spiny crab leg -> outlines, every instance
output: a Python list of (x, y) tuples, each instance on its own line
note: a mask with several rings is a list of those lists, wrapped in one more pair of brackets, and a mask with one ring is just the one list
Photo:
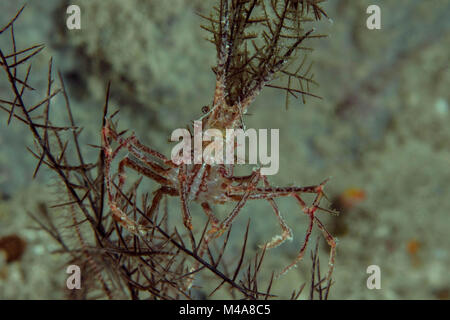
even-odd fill
[[(293, 238), (292, 231), (286, 223), (281, 214), (273, 198), (267, 198), (267, 200), (273, 209), (280, 225), (282, 230), (282, 234), (280, 235), (274, 236), (271, 241), (270, 241), (264, 245), (261, 245), (260, 248), (264, 248), (269, 249), (274, 248), (280, 245), (287, 240), (292, 240)], [(266, 188), (270, 187), (268, 180), (266, 176), (262, 176), (264, 183), (264, 184)]]
[(217, 227), (213, 227), (207, 232), (210, 234), (214, 234), (214, 237), (217, 238), (219, 237), (229, 228), (233, 221), (240, 212), (242, 208), (246, 203), (250, 195), (258, 183), (261, 177), (260, 170), (259, 168), (252, 173), (252, 177), (249, 183), (246, 187), (244, 194), (233, 210), (225, 220)]
[[(306, 250), (312, 231), (314, 223), (314, 214), (317, 209), (314, 205), (311, 207), (307, 207), (304, 201), (296, 193), (291, 195), (295, 198), (302, 208), (303, 212), (309, 216), (310, 222), (306, 234), (304, 242), (297, 256), (294, 261), (283, 269), (278, 276), (284, 275), (287, 272), (293, 267), (297, 265), (302, 259)], [(318, 204), (322, 194), (318, 194), (314, 202)]]
[(329, 268), (326, 280), (329, 281), (331, 278), (334, 269), (336, 250), (336, 241), (332, 235), (328, 232), (321, 221), (316, 217), (315, 216), (315, 221), (317, 226), (322, 232), (326, 240), (330, 247)]
[(153, 216), (158, 207), (160, 202), (163, 198), (164, 195), (174, 196), (178, 196), (179, 195), (177, 190), (169, 187), (163, 186), (162, 186), (154, 192), (154, 194), (150, 208), (145, 212), (145, 217), (141, 217), (141, 219), (139, 223), (144, 226), (148, 224), (148, 220), (153, 218)]
[(193, 228), (192, 224), (192, 220), (189, 209), (187, 201), (187, 188), (186, 184), (187, 174), (187, 169), (186, 165), (182, 165), (180, 168), (178, 173), (179, 189), (181, 205), (183, 217), (183, 222), (186, 228), (190, 230), (194, 229)]
[[(111, 129), (108, 119), (106, 121), (105, 127), (102, 128), (102, 139), (103, 149), (105, 156), (105, 180), (108, 198), (108, 202), (112, 212), (114, 220), (131, 233), (140, 236), (145, 235), (148, 231), (146, 227), (129, 218), (118, 206), (119, 192), (113, 192), (113, 185), (110, 172), (112, 162), (122, 148), (125, 148), (136, 153), (133, 149), (133, 145), (137, 140), (134, 135), (128, 138), (123, 139), (117, 135), (115, 131)], [(119, 176), (119, 183), (117, 187), (121, 191), (126, 179), (124, 168), (128, 167), (138, 172), (163, 185), (171, 185), (170, 181), (149, 169), (136, 163), (129, 158), (127, 156), (119, 162), (118, 174)], [(113, 150), (109, 142), (109, 137), (116, 141), (120, 144)], [(142, 151), (157, 156), (161, 154), (156, 152), (150, 153), (153, 150), (146, 148)], [(144, 162), (153, 168), (157, 168), (158, 165), (151, 166), (151, 161), (149, 160)], [(160, 158), (164, 161), (165, 157), (162, 154)], [(138, 143), (136, 149), (138, 145), (142, 149), (142, 145)], [(159, 173), (165, 173), (168, 171), (165, 170)]]
[[(284, 274), (301, 261), (307, 248), (314, 224), (315, 223), (322, 232), (327, 242), (330, 246), (329, 272), (328, 270), (327, 280), (330, 279), (334, 268), (335, 252), (336, 243), (334, 239), (315, 215), (317, 210), (323, 210), (332, 213), (334, 213), (324, 209), (319, 206), (320, 201), (325, 195), (322, 189), (329, 179), (324, 180), (321, 184), (313, 186), (303, 187), (270, 187), (267, 179), (263, 176), (264, 188), (258, 188), (254, 187), (252, 193), (248, 196), (248, 184), (231, 187), (232, 192), (227, 195), (237, 201), (256, 199), (266, 199), (271, 205), (274, 210), (283, 231), (282, 235), (274, 237), (271, 241), (266, 244), (266, 248), (274, 248), (292, 237), (292, 232), (283, 219), (273, 198), (286, 197), (293, 197), (300, 206), (303, 212), (310, 217), (304, 242), (297, 256), (293, 262), (282, 270), (279, 276)], [(311, 206), (307, 207), (306, 203), (300, 198), (299, 193), (313, 193), (317, 194)]]
[(305, 214), (309, 215), (310, 221), (305, 238), (305, 241), (296, 258), (293, 262), (282, 270), (280, 274), (281, 275), (285, 274), (290, 269), (299, 263), (302, 259), (306, 250), (310, 237), (314, 223), (315, 223), (322, 232), (326, 240), (330, 247), (329, 269), (327, 275), (327, 281), (330, 281), (334, 268), (336, 242), (329, 232), (325, 228), (321, 221), (314, 215), (319, 208), (320, 210), (319, 203), (324, 194), (323, 195), (322, 184), (318, 193), (311, 207), (307, 207), (305, 203), (298, 194), (294, 193), (292, 195), (297, 201), (301, 207)]
[(134, 221), (129, 218), (117, 205), (117, 193), (114, 194), (112, 188), (112, 182), (110, 174), (110, 170), (111, 164), (113, 160), (113, 154), (117, 154), (117, 149), (124, 147), (121, 145), (113, 152), (110, 146), (108, 139), (108, 135), (109, 133), (107, 127), (102, 129), (103, 144), (103, 148), (105, 156), (105, 162), (104, 166), (105, 174), (105, 179), (109, 206), (112, 212), (114, 220), (131, 233), (138, 236), (142, 236), (147, 232), (146, 229), (139, 225)]
[(203, 202), (201, 205), (205, 213), (210, 221), (213, 228), (217, 227), (220, 223), (219, 221), (212, 211), (212, 210), (208, 202)]

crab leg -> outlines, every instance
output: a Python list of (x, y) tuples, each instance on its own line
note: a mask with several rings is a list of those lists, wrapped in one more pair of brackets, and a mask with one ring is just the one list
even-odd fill
[[(318, 207), (307, 207), (304, 201), (296, 194), (291, 194), (297, 201), (300, 205), (305, 214), (309, 215), (310, 221), (306, 234), (304, 242), (297, 256), (293, 262), (286, 267), (280, 272), (279, 276), (283, 275), (287, 272), (293, 267), (297, 265), (302, 259), (306, 250), (312, 231), (314, 223), (314, 214), (317, 208)], [(316, 198), (314, 202), (318, 204), (320, 200), (321, 195), (319, 194)]]
[[(287, 240), (292, 240), (293, 236), (292, 231), (286, 223), (281, 215), (281, 214), (273, 198), (268, 198), (267, 200), (272, 207), (278, 220), (282, 230), (283, 231), (281, 235), (274, 236), (271, 241), (259, 247), (264, 248), (269, 249), (274, 248), (280, 245)], [(264, 183), (265, 187), (269, 187), (269, 183), (267, 178), (266, 176), (262, 176)]]
[[(102, 131), (102, 136), (103, 148), (105, 156), (105, 179), (109, 205), (111, 209), (114, 219), (123, 227), (131, 233), (140, 236), (146, 234), (147, 230), (144, 226), (137, 223), (128, 217), (118, 206), (119, 192), (113, 192), (113, 182), (110, 174), (111, 164), (114, 158), (122, 148), (129, 148), (133, 140), (133, 137), (122, 139), (110, 128), (108, 121)], [(124, 170), (127, 167), (131, 168), (157, 182), (164, 185), (169, 185), (172, 183), (163, 177), (155, 173), (149, 169), (134, 162), (134, 161), (127, 157), (120, 161), (118, 170), (119, 180), (118, 188), (120, 191), (125, 183), (126, 178)], [(114, 140), (118, 141), (119, 145), (115, 150), (112, 150), (109, 141), (110, 136)]]
[[(108, 202), (112, 212), (114, 220), (131, 233), (136, 235), (141, 236), (146, 233), (146, 229), (142, 227), (128, 217), (118, 206), (116, 201), (117, 199), (117, 193), (114, 195), (112, 188), (112, 182), (110, 174), (110, 169), (113, 158), (113, 153), (111, 148), (108, 141), (107, 131), (104, 127), (102, 131), (103, 137), (103, 145), (105, 156), (105, 176), (106, 186), (108, 198)], [(123, 147), (123, 144), (117, 148)]]
[(326, 240), (330, 247), (329, 269), (328, 272), (326, 280), (329, 281), (331, 278), (334, 268), (335, 259), (336, 251), (336, 241), (333, 237), (326, 229), (320, 220), (316, 217), (315, 216), (315, 221), (317, 226), (322, 232)]
[(308, 215), (310, 219), (310, 223), (307, 232), (304, 243), (297, 256), (295, 260), (291, 264), (284, 268), (280, 274), (281, 275), (285, 274), (288, 270), (300, 262), (302, 259), (306, 250), (310, 237), (314, 223), (315, 223), (322, 232), (326, 240), (330, 247), (329, 269), (327, 275), (327, 281), (330, 281), (334, 268), (335, 257), (336, 249), (336, 243), (334, 239), (328, 231), (327, 231), (322, 223), (315, 215), (316, 210), (319, 209), (319, 203), (323, 195), (322, 187), (320, 188), (318, 193), (311, 207), (307, 207), (304, 201), (300, 197), (300, 196), (294, 193), (292, 195), (297, 201), (301, 207), (304, 213)]
[(247, 201), (251, 193), (255, 188), (259, 181), (261, 176), (259, 169), (252, 173), (252, 177), (246, 189), (247, 189), (242, 197), (233, 210), (225, 220), (221, 223), (219, 227), (213, 227), (207, 232), (210, 234), (214, 234), (215, 238), (219, 237), (229, 228), (233, 221), (240, 212), (240, 211)]
[(183, 220), (184, 224), (187, 229), (192, 230), (193, 228), (192, 224), (192, 220), (189, 209), (187, 201), (187, 196), (186, 177), (187, 179), (186, 172), (187, 168), (186, 165), (182, 165), (179, 170), (178, 175), (179, 187), (180, 199), (183, 217)]

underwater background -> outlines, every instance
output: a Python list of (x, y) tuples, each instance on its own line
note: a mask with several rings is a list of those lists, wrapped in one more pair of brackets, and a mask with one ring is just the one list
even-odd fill
[[(280, 132), (280, 167), (278, 175), (268, 177), (274, 186), (313, 185), (331, 177), (325, 189), (334, 207), (342, 212), (338, 217), (320, 213), (323, 222), (338, 241), (336, 263), (330, 299), (448, 299), (450, 291), (450, 112), (449, 108), (450, 2), (445, 0), (424, 1), (414, 0), (330, 0), (322, 5), (330, 18), (316, 23), (317, 32), (327, 34), (327, 38), (309, 40), (308, 45), (315, 49), (310, 56), (317, 86), (312, 91), (323, 99), (307, 97), (306, 104), (291, 97), (286, 111), (284, 92), (266, 87), (250, 108), (251, 115), (245, 119), (248, 128), (278, 128)], [(80, 140), (86, 144), (100, 144), (101, 115), (107, 82), (111, 80), (111, 109), (119, 110), (120, 128), (132, 130), (148, 145), (168, 156), (172, 147), (167, 140), (174, 129), (183, 128), (202, 115), (201, 107), (212, 103), (215, 81), (211, 68), (215, 63), (215, 47), (204, 40), (206, 32), (200, 28), (202, 20), (195, 12), (209, 13), (212, 1), (199, 0), (108, 0), (47, 1), (29, 1), (15, 27), (18, 48), (44, 42), (46, 49), (34, 59), (31, 82), (37, 88), (45, 88), (50, 57), (65, 79), (75, 119), (84, 129)], [(66, 258), (54, 252), (59, 247), (45, 232), (36, 226), (26, 213), (38, 210), (58, 196), (55, 178), (45, 169), (32, 181), (37, 160), (25, 149), (34, 143), (26, 127), (14, 120), (7, 126), (8, 113), (0, 112), (0, 238), (16, 234), (26, 245), (23, 255), (14, 262), (2, 261), (0, 265), (0, 299), (62, 299), (66, 297)], [(252, 219), (249, 237), (252, 250), (279, 233), (279, 226), (267, 201), (253, 201), (246, 206), (233, 225), (232, 238), (237, 249), (248, 219)], [(292, 199), (281, 199), (276, 201), (294, 235), (293, 241), (268, 251), (264, 266), (268, 272), (281, 269), (294, 259), (304, 239), (308, 220)], [(286, 298), (310, 276), (309, 251), (307, 258), (273, 285), (282, 298)], [(0, 4), (0, 26), (5, 25), (22, 5), (24, 1), (2, 0)], [(81, 9), (81, 30), (68, 30), (65, 23), (68, 4), (78, 4)], [(380, 30), (368, 30), (366, 8), (372, 4), (380, 5), (383, 25)], [(378, 265), (381, 271), (381, 289), (368, 289), (366, 285), (369, 265)], [(326, 266), (329, 248), (316, 229), (310, 249), (319, 238), (321, 263)], [(175, 199), (170, 205), (173, 224), (182, 219)], [(0, 77), (0, 96), (4, 97), (10, 88), (3, 72)], [(214, 206), (215, 214), (223, 219), (231, 206)], [(203, 218), (198, 205), (193, 205), (193, 220)], [(156, 184), (146, 182), (149, 191), (156, 189)], [(2, 37), (0, 44), (2, 51), (8, 42)], [(29, 95), (37, 102), (44, 97)]]

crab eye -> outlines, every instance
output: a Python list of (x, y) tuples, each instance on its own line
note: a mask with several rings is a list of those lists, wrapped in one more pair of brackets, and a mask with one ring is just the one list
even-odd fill
[(202, 112), (205, 114), (209, 112), (210, 108), (207, 106), (203, 106), (202, 108)]

